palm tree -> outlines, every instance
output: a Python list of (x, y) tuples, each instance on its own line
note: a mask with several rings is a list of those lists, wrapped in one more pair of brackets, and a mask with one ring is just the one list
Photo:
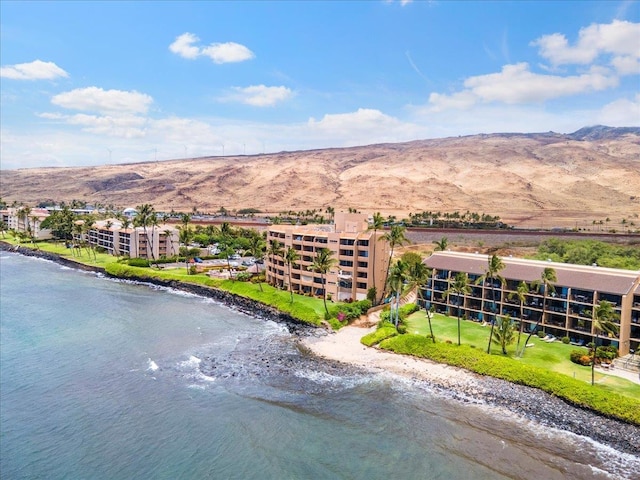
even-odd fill
[(619, 318), (619, 314), (615, 312), (613, 304), (605, 300), (601, 300), (592, 312), (592, 326), (594, 334), (591, 381), (594, 386), (594, 374), (596, 358), (597, 344), (600, 333), (617, 334), (619, 330), (619, 326), (613, 322)]
[(447, 237), (442, 237), (439, 241), (435, 240), (433, 242), (436, 246), (435, 245), (434, 251), (444, 251), (447, 249), (448, 243)]
[[(373, 215), (372, 222), (369, 227), (369, 230), (373, 230), (374, 234), (373, 238), (374, 242), (377, 236), (377, 231), (382, 229), (384, 226), (384, 219), (379, 211)], [(376, 247), (375, 242), (373, 245), (373, 252), (372, 261), (373, 265), (372, 272), (372, 283), (375, 289), (376, 286), (375, 276), (376, 264)], [(374, 299), (374, 304), (377, 304), (377, 299), (378, 298)]]
[(282, 256), (284, 252), (282, 247), (279, 241), (275, 239), (270, 240), (267, 252), (271, 259), (271, 264), (273, 271), (271, 277), (273, 280), (274, 286), (276, 282), (275, 271), (275, 261), (274, 257), (278, 256)]
[(458, 297), (457, 319), (458, 329), (458, 345), (462, 344), (461, 343), (460, 336), (460, 317), (461, 319), (460, 310), (460, 295), (463, 295), (462, 302), (463, 307), (464, 305), (464, 296), (470, 294), (471, 289), (468, 283), (468, 274), (464, 272), (459, 272), (454, 276), (454, 281), (447, 290), (443, 292), (443, 295), (447, 295), (454, 294)]
[[(405, 235), (406, 227), (399, 225), (392, 225), (390, 230), (381, 237), (380, 239), (388, 242), (391, 248), (391, 250), (387, 266), (385, 278), (388, 278), (394, 251), (396, 246), (401, 246), (410, 242)], [(384, 294), (386, 293), (386, 281), (385, 283), (385, 287), (382, 298), (384, 298)]]
[(431, 274), (432, 270), (428, 268), (425, 264), (420, 261), (408, 265), (408, 279), (410, 283), (411, 288), (417, 288), (417, 293), (416, 300), (419, 307), (420, 305), (420, 300), (423, 300), (421, 286), (427, 283), (428, 279)]
[(167, 242), (169, 243), (169, 249), (168, 256), (170, 257), (172, 256), (173, 248), (173, 230), (167, 228), (167, 229), (163, 230), (163, 233)]
[(525, 281), (521, 281), (518, 285), (516, 291), (509, 294), (508, 297), (511, 299), (517, 298), (519, 302), (520, 310), (519, 332), (518, 333), (516, 351), (517, 352), (519, 351), (520, 341), (524, 323), (523, 320), (523, 307), (526, 300), (526, 295), (528, 294), (530, 287)]
[(436, 306), (432, 305), (427, 309), (426, 310), (426, 318), (427, 318), (431, 336), (433, 343), (437, 343), (435, 337), (433, 333), (431, 321), (432, 318), (435, 313), (435, 307)]
[(149, 237), (147, 227), (157, 225), (157, 220), (156, 213), (152, 205), (148, 204), (144, 204), (136, 207), (137, 213), (134, 221), (134, 225), (143, 227), (148, 247), (147, 252), (147, 258), (150, 251), (152, 260), (155, 260), (153, 249), (153, 239)]
[(493, 254), (488, 260), (487, 271), (476, 280), (476, 284), (482, 283), (484, 287), (484, 283), (489, 279), (491, 283), (492, 301), (492, 309), (494, 313), (494, 317), (491, 321), (491, 326), (487, 352), (487, 354), (490, 354), (491, 341), (493, 337), (493, 333), (496, 315), (495, 284), (494, 280), (498, 280), (504, 287), (505, 282), (504, 278), (498, 274), (500, 271), (505, 268), (505, 265), (497, 255)]
[(532, 284), (536, 287), (543, 286), (543, 299), (542, 312), (540, 318), (536, 323), (530, 332), (521, 350), (520, 354), (521, 358), (523, 355), (529, 340), (537, 328), (540, 322), (544, 322), (546, 310), (546, 299), (549, 291), (554, 292), (555, 288), (554, 283), (557, 282), (557, 277), (555, 269), (547, 267), (542, 271), (540, 279)]
[[(249, 248), (248, 250), (251, 256), (255, 259), (256, 263), (258, 263), (264, 258), (265, 244), (263, 237), (259, 234), (254, 232), (249, 239)], [(260, 291), (263, 291), (263, 289), (260, 281), (257, 281)]]
[(404, 284), (408, 277), (408, 265), (401, 260), (398, 260), (393, 267), (390, 272), (387, 279), (387, 283), (392, 293), (395, 297), (394, 306), (392, 304), (391, 317), (394, 321), (394, 324), (396, 328), (398, 327), (399, 319), (400, 297), (404, 286)]
[(333, 257), (333, 252), (327, 248), (322, 248), (317, 253), (312, 263), (308, 268), (310, 270), (320, 274), (323, 294), (324, 305), (326, 313), (329, 314), (326, 302), (326, 294), (325, 275), (333, 266), (338, 261)]
[(498, 327), (494, 330), (492, 339), (494, 343), (501, 346), (503, 355), (507, 355), (506, 346), (514, 343), (514, 326), (512, 321), (510, 315), (503, 316), (498, 316), (496, 322)]
[(291, 272), (292, 266), (299, 258), (297, 251), (293, 247), (289, 246), (286, 251), (284, 258), (286, 263), (288, 266), (289, 289), (290, 293), (290, 302), (293, 303), (293, 293), (291, 277)]

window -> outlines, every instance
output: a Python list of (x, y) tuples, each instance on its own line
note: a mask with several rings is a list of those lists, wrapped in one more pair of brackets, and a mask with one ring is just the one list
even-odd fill
[(354, 239), (341, 239), (340, 241), (340, 245), (353, 246), (355, 242)]
[(368, 258), (368, 254), (369, 252), (365, 250), (358, 250), (358, 256)]
[(360, 261), (358, 263), (358, 267), (363, 268), (367, 268), (368, 266), (368, 262)]
[(361, 246), (369, 246), (369, 240), (358, 240), (358, 245)]
[(347, 256), (353, 256), (354, 251), (352, 250), (341, 249), (339, 252), (340, 255)]
[(344, 260), (340, 260), (339, 265), (343, 267), (353, 267), (353, 263), (352, 261)]
[(360, 289), (366, 290), (367, 288), (367, 283), (362, 282), (358, 282), (357, 284), (357, 288)]

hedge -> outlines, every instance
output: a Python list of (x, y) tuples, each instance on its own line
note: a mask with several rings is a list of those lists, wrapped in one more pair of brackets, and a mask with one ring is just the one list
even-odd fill
[(640, 400), (605, 391), (565, 375), (553, 372), (537, 367), (522, 364), (510, 358), (490, 355), (466, 345), (459, 346), (445, 343), (434, 344), (426, 337), (418, 335), (408, 334), (389, 338), (380, 343), (380, 348), (403, 354), (408, 354), (463, 368), (482, 375), (490, 376), (518, 384), (534, 387), (561, 398), (573, 405), (595, 411), (607, 416), (640, 426)]

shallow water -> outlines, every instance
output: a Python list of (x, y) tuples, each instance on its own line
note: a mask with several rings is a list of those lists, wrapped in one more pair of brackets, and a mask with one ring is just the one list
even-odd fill
[(169, 290), (117, 281), (65, 268), (49, 262), (3, 253), (0, 257), (0, 469), (1, 478), (220, 478), (405, 479), (596, 478), (634, 478), (640, 469), (640, 459), (571, 434), (542, 427), (495, 408), (456, 401), (431, 390), (428, 385), (388, 375), (374, 375), (320, 361), (299, 350), (296, 341), (283, 326), (253, 318), (206, 299)]

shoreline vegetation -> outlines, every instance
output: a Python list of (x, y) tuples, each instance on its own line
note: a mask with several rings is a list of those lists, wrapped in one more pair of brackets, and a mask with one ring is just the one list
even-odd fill
[[(120, 269), (107, 266), (123, 267), (117, 263), (100, 266), (89, 265), (78, 259), (71, 259), (55, 253), (0, 241), (0, 250), (46, 259), (75, 269), (103, 273), (108, 276), (182, 290), (211, 298), (249, 315), (285, 324), (291, 333), (297, 336), (302, 348), (323, 359), (349, 367), (357, 367), (374, 371), (395, 373), (408, 379), (427, 382), (435, 390), (463, 402), (493, 405), (544, 425), (586, 436), (626, 453), (636, 455), (640, 448), (640, 400), (594, 389), (565, 375), (530, 368), (515, 374), (499, 363), (505, 359), (487, 356), (486, 362), (476, 350), (443, 344), (431, 352), (427, 340), (415, 335), (402, 335), (382, 341), (377, 348), (368, 348), (359, 342), (364, 335), (373, 331), (354, 326), (347, 326), (335, 333), (320, 327), (320, 322), (306, 322), (290, 313), (221, 288), (149, 275), (146, 269), (131, 267)], [(551, 391), (542, 384), (554, 386)]]

